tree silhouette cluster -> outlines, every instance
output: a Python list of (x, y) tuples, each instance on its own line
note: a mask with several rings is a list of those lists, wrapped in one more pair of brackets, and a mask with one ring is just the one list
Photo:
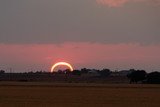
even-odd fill
[(147, 81), (145, 82), (152, 84), (160, 84), (160, 72), (155, 71), (157, 72), (152, 72), (147, 75)]
[(111, 70), (109, 69), (105, 69), (101, 70), (91, 69), (83, 68), (80, 70), (75, 70), (71, 73), (74, 75), (80, 75), (78, 76), (85, 74), (93, 73), (97, 73), (99, 76), (100, 77), (104, 78), (109, 76), (111, 74)]
[(126, 76), (130, 79), (130, 83), (136, 83), (140, 82), (143, 83), (156, 84), (160, 84), (160, 72), (154, 71), (156, 72), (152, 72), (147, 74), (145, 70), (136, 70), (132, 69), (130, 70), (131, 72)]
[(73, 80), (79, 81), (83, 80), (84, 81), (93, 81), (95, 82), (100, 80), (109, 81), (118, 81), (127, 78), (130, 80), (130, 83), (143, 83), (156, 84), (160, 84), (160, 72), (156, 71), (154, 72), (148, 73), (147, 74), (145, 70), (138, 70), (132, 69), (128, 70), (116, 71), (112, 71), (109, 69), (104, 69), (100, 70), (96, 69), (91, 69), (83, 68), (79, 70), (73, 70), (72, 73), (69, 69), (63, 70), (59, 70), (56, 72), (48, 72), (40, 70), (40, 71), (33, 72), (33, 71), (22, 73), (5, 73), (5, 71), (4, 70), (0, 70), (0, 80), (3, 81), (40, 81), (47, 81), (45, 80), (54, 81), (64, 81), (67, 79), (71, 81)]
[(136, 83), (145, 79), (146, 79), (146, 73), (147, 75), (146, 71), (142, 70), (137, 70), (131, 69), (130, 71), (132, 72), (127, 75), (128, 77), (129, 79), (130, 77), (130, 83)]

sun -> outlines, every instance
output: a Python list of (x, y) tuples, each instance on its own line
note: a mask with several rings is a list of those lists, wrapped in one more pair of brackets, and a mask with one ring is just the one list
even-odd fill
[(51, 68), (51, 72), (53, 72), (56, 67), (59, 66), (65, 66), (69, 67), (70, 71), (73, 71), (73, 67), (71, 66), (72, 65), (66, 62), (58, 62), (54, 64)]

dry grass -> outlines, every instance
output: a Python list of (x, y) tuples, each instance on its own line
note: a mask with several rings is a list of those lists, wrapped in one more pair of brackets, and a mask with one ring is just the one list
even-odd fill
[(41, 83), (2, 83), (1, 81), (0, 86), (0, 107), (160, 107), (160, 85), (124, 85), (118, 84), (120, 85), (116, 85), (109, 84), (111, 85), (98, 84), (100, 85), (94, 84), (63, 84)]

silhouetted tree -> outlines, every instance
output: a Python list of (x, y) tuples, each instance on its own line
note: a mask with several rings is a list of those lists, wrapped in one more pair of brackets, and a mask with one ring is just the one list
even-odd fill
[(33, 74), (34, 72), (33, 71), (29, 71), (28, 74)]
[(81, 71), (79, 70), (73, 70), (72, 74), (75, 75), (81, 76), (79, 75), (81, 75)]
[(38, 74), (42, 74), (43, 73), (42, 70), (41, 71), (37, 71), (34, 73)]
[(57, 74), (63, 74), (65, 73), (61, 70), (59, 70), (58, 69)]
[(81, 70), (82, 75), (83, 74), (87, 74), (90, 70), (91, 69), (83, 68)]
[(154, 84), (160, 84), (160, 72), (151, 72), (153, 73), (149, 73), (147, 76), (147, 83)]
[(97, 72), (100, 74), (100, 77), (108, 77), (111, 73), (110, 69), (104, 69), (100, 71)]
[(0, 74), (4, 74), (6, 72), (4, 70), (0, 70)]
[(146, 71), (142, 70), (137, 70), (131, 69), (131, 73), (130, 73), (126, 76), (130, 79), (130, 83), (136, 83), (145, 79), (146, 79), (146, 73), (147, 75)]
[(71, 74), (71, 70), (69, 69), (65, 69), (63, 72), (67, 74)]

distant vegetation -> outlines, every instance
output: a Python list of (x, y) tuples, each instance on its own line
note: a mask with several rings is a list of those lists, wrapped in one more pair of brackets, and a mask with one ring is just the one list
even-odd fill
[(147, 74), (145, 70), (138, 70), (132, 69), (128, 70), (116, 71), (112, 71), (109, 69), (101, 69), (103, 70), (91, 69), (83, 68), (80, 70), (75, 70), (71, 72), (69, 69), (63, 70), (59, 70), (56, 72), (50, 73), (52, 72), (41, 71), (31, 72), (33, 71), (22, 73), (7, 73), (3, 70), (0, 70), (0, 81), (19, 81), (23, 82), (36, 81), (42, 81), (59, 82), (64, 82), (75, 83), (79, 82), (86, 83), (135, 83), (154, 84), (160, 84), (160, 72), (156, 71), (154, 72), (148, 73)]

